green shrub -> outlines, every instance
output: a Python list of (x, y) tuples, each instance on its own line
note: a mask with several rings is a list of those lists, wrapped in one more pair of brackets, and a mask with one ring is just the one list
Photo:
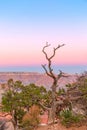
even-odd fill
[(73, 124), (78, 123), (83, 119), (82, 115), (74, 115), (71, 110), (64, 110), (60, 112), (61, 123), (67, 127), (71, 126)]

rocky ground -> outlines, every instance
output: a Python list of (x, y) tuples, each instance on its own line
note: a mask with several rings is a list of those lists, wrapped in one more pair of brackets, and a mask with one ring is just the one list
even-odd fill
[(14, 130), (14, 128), (13, 124), (11, 120), (12, 118), (10, 114), (2, 112), (0, 112), (0, 130)]
[(87, 125), (78, 126), (74, 126), (69, 128), (67, 128), (64, 126), (63, 126), (59, 123), (53, 126), (52, 125), (46, 126), (41, 126), (36, 129), (39, 130), (87, 130)]
[[(76, 126), (76, 124), (68, 128), (67, 128), (60, 123), (60, 120), (58, 120), (58, 123), (53, 125), (48, 124), (50, 125), (44, 125), (46, 124), (38, 126), (39, 127), (34, 129), (36, 130), (87, 130), (87, 123), (85, 122), (82, 123), (84, 124), (77, 124)], [(4, 128), (5, 129), (2, 129), (3, 127), (1, 128), (0, 126), (0, 130), (10, 130), (14, 130), (14, 127), (12, 122), (11, 121), (11, 116), (9, 114), (5, 115), (4, 116), (5, 112), (4, 114), (0, 113), (0, 122), (3, 122), (1, 123), (2, 125), (4, 121)], [(20, 130), (22, 130), (21, 128)]]

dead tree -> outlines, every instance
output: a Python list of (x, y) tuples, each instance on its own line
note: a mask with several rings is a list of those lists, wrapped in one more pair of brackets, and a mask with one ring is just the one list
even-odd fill
[(61, 71), (60, 70), (58, 75), (55, 75), (52, 68), (52, 60), (55, 55), (57, 50), (65, 45), (66, 44), (59, 45), (55, 48), (53, 48), (53, 54), (49, 57), (45, 49), (49, 47), (51, 45), (47, 43), (46, 44), (43, 48), (42, 51), (44, 54), (48, 63), (47, 62), (47, 67), (46, 65), (42, 65), (42, 66), (45, 71), (47, 75), (53, 79), (53, 82), (51, 87), (52, 93), (52, 106), (51, 104), (52, 108), (51, 106), (52, 114), (52, 121), (54, 124), (55, 118), (56, 108), (57, 104), (56, 97), (56, 91), (58, 84), (59, 79), (64, 76), (64, 73)]

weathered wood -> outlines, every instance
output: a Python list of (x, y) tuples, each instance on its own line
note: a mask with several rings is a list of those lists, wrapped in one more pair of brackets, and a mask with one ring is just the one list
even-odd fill
[(53, 48), (53, 54), (52, 55), (48, 57), (48, 55), (46, 51), (45, 50), (46, 48), (50, 46), (50, 44), (48, 44), (48, 41), (44, 47), (43, 47), (42, 51), (44, 54), (47, 61), (48, 61), (47, 67), (46, 69), (46, 65), (42, 65), (43, 69), (44, 69), (46, 74), (53, 79), (53, 82), (51, 87), (52, 93), (52, 101), (51, 108), (52, 116), (53, 124), (55, 120), (56, 106), (57, 102), (56, 104), (56, 90), (58, 86), (58, 80), (63, 76), (64, 76), (63, 72), (61, 70), (58, 75), (55, 75), (52, 68), (52, 60), (55, 55), (57, 50), (65, 45), (66, 44), (59, 45), (55, 48)]

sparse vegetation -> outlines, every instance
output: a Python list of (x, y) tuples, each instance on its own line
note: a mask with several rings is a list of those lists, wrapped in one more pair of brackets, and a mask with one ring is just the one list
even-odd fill
[[(31, 107), (32, 109), (34, 105), (37, 105), (44, 110), (50, 109), (52, 104), (52, 91), (47, 91), (42, 85), (41, 87), (34, 85), (36, 84), (23, 85), (22, 82), (18, 81), (13, 81), (11, 78), (8, 82), (8, 90), (4, 94), (2, 98), (2, 107), (3, 111), (10, 112), (11, 116), (12, 115), (14, 122), (16, 126), (24, 127), (27, 130), (27, 128), (30, 129), (32, 129), (38, 125), (39, 122), (40, 124), (39, 114), (40, 116), (41, 111), (37, 110), (36, 108), (31, 111)], [(56, 118), (59, 118), (59, 116), (62, 123), (62, 124), (68, 127), (72, 125), (72, 124), (76, 124), (81, 122), (84, 118), (86, 121), (87, 109), (86, 111), (87, 105), (86, 106), (87, 102), (87, 77), (86, 72), (84, 75), (82, 74), (75, 83), (67, 85), (67, 91), (60, 89), (55, 93), (56, 95), (56, 100), (58, 103), (58, 105), (56, 107)], [(85, 115), (80, 113), (79, 112), (80, 108), (78, 106), (78, 111), (72, 109), (78, 105), (79, 104), (81, 105), (83, 110), (84, 110)]]
[[(48, 104), (45, 102), (49, 102), (49, 101), (47, 97), (48, 93), (44, 87), (42, 85), (41, 87), (37, 86), (34, 84), (30, 84), (26, 86), (21, 83), (23, 82), (17, 81), (14, 82), (11, 78), (8, 82), (8, 88), (7, 92), (3, 94), (2, 101), (2, 110), (6, 112), (8, 112), (12, 115), (12, 119), (14, 123), (15, 128), (16, 126), (20, 126), (22, 122), (22, 119), (27, 112), (31, 112), (30, 111), (33, 105), (39, 105), (40, 107), (40, 103), (44, 104)], [(37, 110), (36, 108), (35, 111)], [(31, 113), (33, 114), (32, 111)], [(34, 118), (33, 116), (32, 119)], [(47, 99), (48, 101), (46, 101)]]
[(60, 115), (61, 123), (67, 127), (69, 127), (76, 123), (79, 123), (83, 118), (83, 116), (78, 114), (76, 115), (74, 115), (72, 111), (67, 109), (68, 110), (64, 110), (60, 112)]
[(22, 120), (22, 127), (26, 129), (24, 130), (34, 130), (34, 128), (36, 128), (40, 122), (40, 110), (39, 106), (35, 105), (33, 105), (30, 109), (30, 111), (25, 114)]

